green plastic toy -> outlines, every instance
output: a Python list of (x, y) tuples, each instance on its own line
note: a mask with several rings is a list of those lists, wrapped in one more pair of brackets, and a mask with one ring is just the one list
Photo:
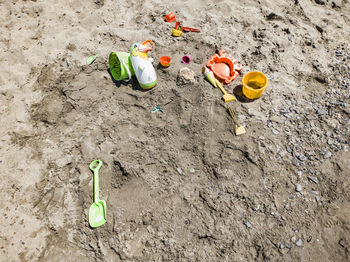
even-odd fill
[(90, 206), (89, 213), (89, 223), (91, 227), (95, 228), (103, 225), (106, 221), (106, 210), (107, 206), (105, 201), (99, 199), (99, 171), (102, 165), (103, 164), (101, 160), (95, 160), (89, 165), (90, 169), (94, 172), (94, 203)]
[(89, 57), (88, 57), (87, 61), (86, 61), (88, 65), (92, 64), (98, 57), (98, 55), (93, 55)]
[(135, 75), (135, 73), (131, 63), (130, 57), (130, 53), (122, 52), (111, 52), (109, 56), (109, 63), (110, 71), (113, 77), (116, 81), (122, 81), (120, 80), (129, 81), (133, 75)]

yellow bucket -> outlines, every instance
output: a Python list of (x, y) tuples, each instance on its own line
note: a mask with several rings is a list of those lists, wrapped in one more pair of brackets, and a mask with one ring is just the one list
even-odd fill
[(266, 76), (262, 73), (257, 71), (247, 73), (243, 78), (242, 81), (243, 88), (242, 89), (243, 93), (247, 98), (251, 99), (255, 99), (260, 97), (266, 88), (268, 84), (268, 80)]

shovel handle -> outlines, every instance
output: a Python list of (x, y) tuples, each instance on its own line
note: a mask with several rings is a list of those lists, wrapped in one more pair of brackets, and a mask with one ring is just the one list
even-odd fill
[(97, 203), (99, 202), (99, 171), (103, 163), (101, 160), (94, 160), (94, 161), (90, 163), (89, 167), (94, 173), (94, 178), (93, 176), (94, 182), (94, 202)]
[(230, 106), (228, 106), (228, 110), (232, 119), (235, 125), (236, 124), (237, 126), (237, 121), (233, 112)]
[(215, 81), (217, 85), (220, 89), (224, 95), (227, 95), (228, 93), (223, 87), (219, 80), (218, 81), (215, 77)]

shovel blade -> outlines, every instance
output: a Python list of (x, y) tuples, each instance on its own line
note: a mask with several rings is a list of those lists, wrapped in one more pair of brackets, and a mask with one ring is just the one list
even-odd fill
[(246, 132), (245, 128), (243, 126), (239, 126), (235, 125), (235, 133), (237, 136), (240, 135), (247, 133)]
[(228, 102), (235, 101), (235, 96), (227, 94), (223, 96), (224, 102)]
[(95, 228), (101, 226), (105, 223), (106, 223), (106, 205), (105, 201), (101, 200), (97, 203), (93, 203), (90, 207), (89, 212), (89, 223), (91, 227)]

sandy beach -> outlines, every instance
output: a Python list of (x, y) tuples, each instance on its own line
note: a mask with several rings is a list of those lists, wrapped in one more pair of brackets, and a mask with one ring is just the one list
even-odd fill
[[(120, 1), (104, 0), (86, 1), (0, 0), (1, 15), (0, 20), (0, 165), (2, 172), (0, 187), (0, 261), (80, 262), (107, 261), (350, 261), (350, 4), (349, 0), (241, 1), (234, 0), (136, 1)], [(152, 39), (155, 45), (151, 52), (157, 76), (157, 85), (148, 91), (142, 90), (134, 76), (130, 82), (115, 82), (109, 72), (108, 56), (112, 52), (129, 52), (132, 43), (140, 43)], [(224, 87), (237, 96), (236, 102), (224, 103), (220, 90), (206, 81), (201, 71), (210, 57), (221, 50), (225, 50), (241, 63), (243, 68), (238, 78)], [(100, 173), (100, 198), (107, 202), (107, 221), (102, 227), (90, 228), (88, 220), (89, 207), (93, 202), (93, 175), (88, 165), (97, 158), (103, 161)], [(269, 84), (260, 99), (248, 100), (242, 94), (242, 76), (251, 71), (261, 71), (269, 78)], [(185, 32), (179, 37), (171, 36), (174, 23), (167, 23), (163, 17), (171, 11), (184, 26), (199, 28), (200, 32)], [(227, 111), (228, 103), (246, 130), (245, 134), (236, 137), (233, 123)], [(194, 83), (184, 84), (179, 81), (179, 69), (188, 67), (195, 75)], [(165, 68), (159, 64), (160, 56), (171, 56), (171, 67)], [(188, 66), (181, 63), (182, 55), (192, 55)], [(86, 64), (87, 57), (98, 54), (98, 58), (90, 65)], [(163, 111), (151, 112), (155, 107), (161, 107)]]

